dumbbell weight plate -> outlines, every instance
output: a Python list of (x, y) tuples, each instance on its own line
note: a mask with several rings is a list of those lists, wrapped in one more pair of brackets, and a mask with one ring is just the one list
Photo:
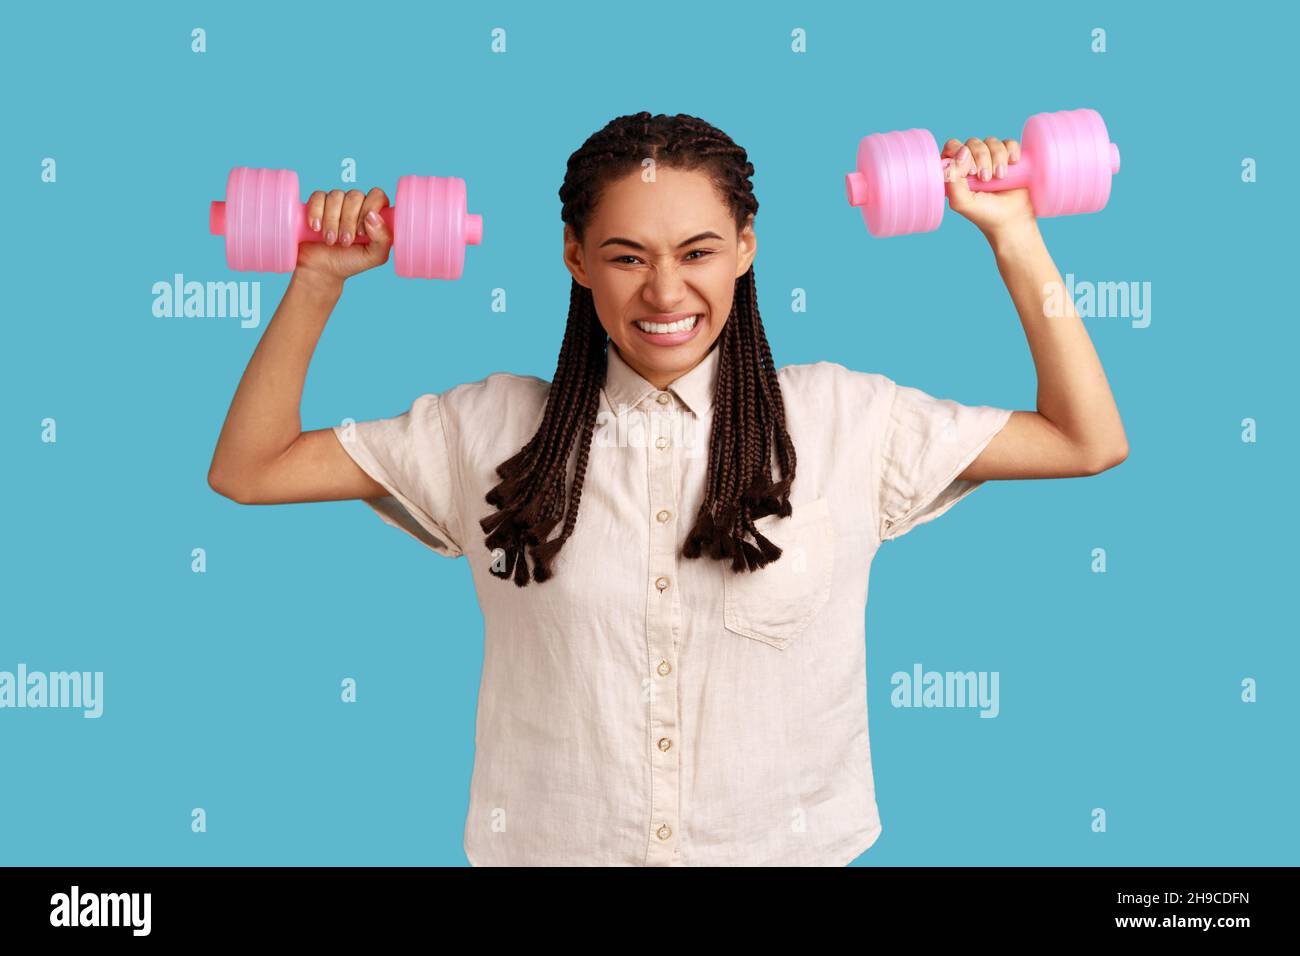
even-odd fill
[(397, 275), (405, 277), (456, 279), (463, 273), (466, 244), (478, 244), (481, 240), (481, 216), (467, 214), (466, 185), (460, 178), (407, 175), (399, 178), (395, 200), (396, 219), (393, 250)]
[(1028, 119), (1021, 140), (1022, 153), (1032, 159), (1030, 194), (1036, 217), (1043, 217), (1098, 212), (1106, 206), (1110, 195), (1112, 175), (1118, 168), (1118, 150), (1112, 147), (1106, 127), (1099, 113), (1089, 108), (1035, 114)]
[(228, 265), (234, 270), (286, 272), (293, 270), (297, 260), (299, 230), (303, 207), (300, 198), (298, 175), (294, 170), (235, 167), (229, 174), (226, 191), (224, 230)]
[(847, 175), (846, 186), (851, 204), (860, 205), (869, 232), (877, 237), (932, 231), (940, 225), (944, 212), (945, 190), (939, 150), (933, 136), (927, 129), (915, 129), (869, 134), (860, 140), (856, 172)]

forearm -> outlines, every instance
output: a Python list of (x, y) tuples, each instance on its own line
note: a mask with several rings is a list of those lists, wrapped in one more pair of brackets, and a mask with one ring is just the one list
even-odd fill
[(1062, 279), (1034, 221), (988, 237), (1000, 271), (1021, 320), (1038, 378), (1037, 412), (1048, 421), (1089, 461), (1123, 458), (1127, 451), (1127, 442), (1117, 406), (1095, 348), (1067, 293)]
[(311, 359), (323, 329), (342, 292), (342, 280), (310, 277), (296, 271), (275, 313), (260, 340), (239, 383), (218, 440), (210, 470), (210, 484), (236, 487), (247, 482), (286, 451), (301, 434), (300, 405), (304, 383)]

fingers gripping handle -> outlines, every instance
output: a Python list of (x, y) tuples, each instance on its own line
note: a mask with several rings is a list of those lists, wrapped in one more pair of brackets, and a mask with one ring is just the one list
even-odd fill
[[(1030, 157), (1023, 155), (1017, 162), (1009, 164), (1004, 177), (991, 179), (985, 183), (976, 174), (965, 177), (970, 190), (976, 192), (993, 192), (1025, 187), (1029, 185), (1032, 179), (1032, 162)], [(870, 183), (868, 177), (860, 171), (855, 171), (846, 175), (846, 187), (849, 204), (853, 206), (862, 206), (871, 201)], [(940, 159), (939, 168), (942, 175), (954, 163), (953, 158)]]
[[(970, 175), (965, 177), (969, 189), (973, 192), (993, 192), (1027, 187), (1032, 179), (1033, 167), (1032, 158), (1023, 154), (1015, 163), (1008, 163), (1004, 176), (1000, 178), (992, 177), (987, 182), (980, 179), (978, 175)], [(952, 158), (941, 159), (941, 167), (945, 172), (955, 163)]]

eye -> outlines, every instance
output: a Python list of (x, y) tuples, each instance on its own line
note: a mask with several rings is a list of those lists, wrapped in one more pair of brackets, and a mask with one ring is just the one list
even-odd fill
[[(638, 261), (638, 257), (628, 254), (613, 258), (611, 261), (620, 264), (632, 264), (636, 261)], [(702, 258), (713, 254), (713, 250), (697, 249), (687, 254), (687, 261), (701, 261), (698, 259), (691, 259), (690, 257), (698, 254)], [(630, 263), (625, 263), (624, 260), (634, 260)]]

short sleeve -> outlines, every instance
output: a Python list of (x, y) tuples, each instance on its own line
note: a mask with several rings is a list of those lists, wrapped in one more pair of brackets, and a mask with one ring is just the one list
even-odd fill
[(936, 398), (919, 389), (892, 383), (893, 388), (880, 449), (879, 534), (881, 541), (894, 539), (942, 514), (984, 482), (957, 479), (958, 475), (979, 455), (1010, 418), (1013, 410), (991, 406), (968, 406), (949, 399)]
[(353, 460), (389, 492), (388, 496), (364, 500), (387, 524), (406, 532), (440, 555), (452, 558), (462, 556), (464, 537), (460, 523), (454, 464), (450, 454), (442, 395), (431, 393), (416, 398), (409, 409), (398, 416), (332, 426), (336, 436)]

